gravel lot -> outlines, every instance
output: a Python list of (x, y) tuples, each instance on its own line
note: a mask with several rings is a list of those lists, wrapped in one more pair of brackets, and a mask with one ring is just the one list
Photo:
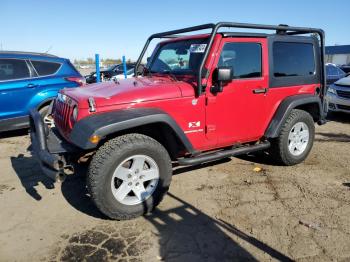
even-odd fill
[[(306, 161), (302, 164), (292, 167), (275, 166), (262, 156), (250, 156), (223, 160), (210, 165), (175, 170), (169, 194), (155, 212), (149, 216), (130, 221), (111, 221), (101, 215), (91, 202), (84, 186), (84, 174), (70, 177), (62, 184), (54, 184), (42, 175), (36, 161), (27, 150), (30, 143), (25, 131), (2, 134), (0, 141), (0, 208), (0, 261), (68, 261), (72, 260), (101, 261), (107, 260), (128, 261), (194, 261), (275, 260), (326, 261), (332, 260), (350, 261), (350, 116), (337, 114), (326, 126), (318, 127), (314, 148)], [(262, 167), (261, 172), (254, 172), (254, 167)]]

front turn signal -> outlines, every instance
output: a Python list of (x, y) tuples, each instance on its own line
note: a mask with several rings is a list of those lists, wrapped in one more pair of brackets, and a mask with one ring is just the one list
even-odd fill
[(92, 135), (89, 140), (90, 142), (94, 144), (98, 144), (98, 142), (99, 142), (101, 138), (97, 135)]

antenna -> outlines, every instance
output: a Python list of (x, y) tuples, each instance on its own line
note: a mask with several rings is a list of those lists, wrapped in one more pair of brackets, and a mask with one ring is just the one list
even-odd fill
[(49, 47), (45, 53), (47, 54), (52, 48), (53, 46), (52, 45), (50, 46)]

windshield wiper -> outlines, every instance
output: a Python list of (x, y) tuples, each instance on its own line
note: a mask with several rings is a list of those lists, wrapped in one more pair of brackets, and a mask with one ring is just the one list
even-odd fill
[(169, 74), (175, 81), (178, 81), (177, 77), (174, 75), (176, 74), (174, 74), (169, 70), (163, 70), (165, 71), (161, 71), (161, 73)]

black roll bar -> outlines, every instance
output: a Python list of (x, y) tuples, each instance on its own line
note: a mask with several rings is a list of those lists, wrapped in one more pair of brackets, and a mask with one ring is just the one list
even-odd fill
[[(276, 30), (276, 32), (281, 33), (282, 32), (288, 35), (292, 35), (314, 33), (318, 35), (320, 40), (321, 54), (321, 73), (320, 71), (321, 79), (321, 97), (322, 101), (325, 94), (326, 85), (325, 68), (325, 34), (322, 29), (301, 27), (293, 27), (285, 25), (270, 25), (252, 24), (246, 23), (224, 22), (220, 22), (216, 24), (207, 24), (175, 30), (165, 32), (161, 33), (157, 33), (152, 35), (148, 38), (144, 47), (137, 61), (135, 68), (135, 76), (137, 76), (137, 69), (140, 64), (147, 49), (152, 39), (157, 38), (163, 38), (171, 36), (177, 34), (208, 29), (212, 29), (210, 36), (209, 41), (206, 47), (203, 58), (200, 65), (197, 77), (197, 95), (199, 96), (203, 91), (206, 87), (206, 82), (203, 86), (202, 81), (202, 73), (211, 48), (215, 37), (219, 29), (223, 27), (232, 28), (258, 29), (261, 30)], [(207, 79), (208, 75), (204, 77)]]
[(145, 53), (152, 39), (159, 38), (170, 38), (175, 35), (188, 32), (197, 31), (214, 28), (215, 24), (204, 24), (202, 25), (191, 27), (175, 30), (159, 33), (154, 34), (150, 36), (147, 40), (139, 57), (136, 63), (134, 71), (135, 76), (137, 76), (137, 69), (138, 67), (141, 63)]

